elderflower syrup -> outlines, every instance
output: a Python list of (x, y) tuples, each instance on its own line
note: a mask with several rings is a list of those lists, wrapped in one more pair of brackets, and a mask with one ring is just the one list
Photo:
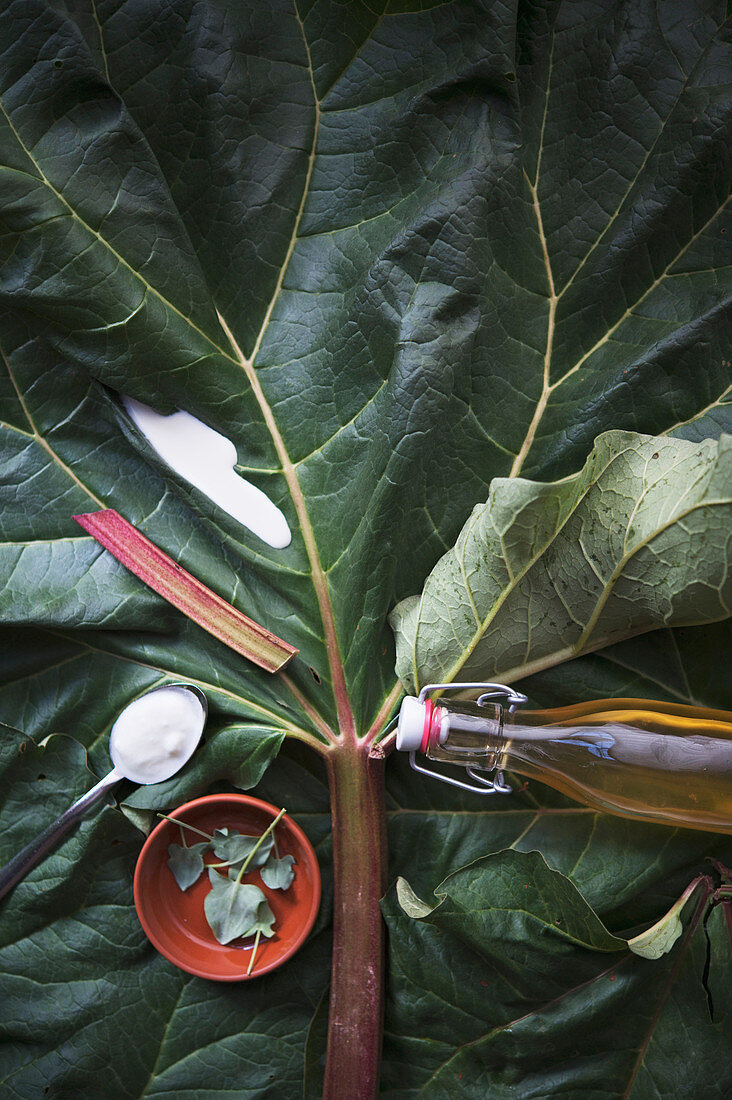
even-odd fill
[[(634, 699), (598, 700), (550, 710), (526, 710), (520, 705), (526, 698), (501, 685), (482, 685), (487, 689), (475, 703), (427, 697), (430, 690), (480, 685), (433, 685), (416, 698), (407, 696), (401, 707), (396, 747), (411, 753), (413, 767), (438, 779), (482, 793), (510, 793), (502, 775), (504, 769), (542, 782), (600, 811), (678, 826), (732, 833), (732, 712)], [(436, 762), (462, 765), (477, 785), (463, 783), (422, 767), (416, 761), (417, 752)]]

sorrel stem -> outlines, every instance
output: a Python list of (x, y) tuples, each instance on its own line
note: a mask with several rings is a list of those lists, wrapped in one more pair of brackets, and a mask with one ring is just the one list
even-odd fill
[(327, 1056), (323, 1100), (372, 1100), (377, 1094), (381, 1053), (383, 1013), (384, 928), (379, 903), (385, 889), (386, 861), (384, 779), (384, 761), (368, 757), (369, 744), (341, 744), (329, 753), (326, 760), (331, 799), (334, 866), (334, 935)]

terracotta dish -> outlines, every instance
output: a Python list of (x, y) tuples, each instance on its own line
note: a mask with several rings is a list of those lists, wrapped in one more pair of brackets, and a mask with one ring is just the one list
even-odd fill
[[(168, 866), (168, 845), (181, 843), (181, 828), (165, 819), (151, 832), (140, 853), (134, 874), (134, 899), (140, 921), (148, 937), (159, 952), (179, 968), (196, 976), (219, 981), (239, 981), (257, 977), (278, 967), (290, 958), (304, 942), (313, 926), (319, 907), (321, 888), (320, 871), (314, 850), (301, 828), (286, 814), (276, 826), (275, 835), (280, 856), (294, 856), (295, 879), (288, 890), (271, 890), (262, 882), (258, 870), (246, 875), (246, 880), (262, 888), (275, 916), (274, 937), (260, 939), (251, 975), (246, 973), (250, 959), (252, 938), (223, 945), (216, 940), (204, 916), (204, 898), (211, 888), (206, 872), (184, 892), (179, 888)], [(279, 807), (243, 794), (217, 794), (196, 799), (177, 808), (170, 815), (209, 834), (224, 826), (248, 834), (261, 835), (279, 812)], [(189, 845), (201, 839), (186, 831), (186, 841)]]

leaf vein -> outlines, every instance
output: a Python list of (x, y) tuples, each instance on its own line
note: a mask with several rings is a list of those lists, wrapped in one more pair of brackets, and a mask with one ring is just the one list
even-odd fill
[[(118, 262), (168, 309), (182, 320), (203, 338), (212, 348), (231, 361), (235, 361), (232, 356), (159, 291), (117, 251), (107, 239), (84, 220), (62, 193), (54, 185), (46, 175), (30, 149), (24, 143), (0, 97), (0, 108), (17, 142), (38, 173), (38, 178), (50, 191), (66, 209), (74, 220), (109, 252)], [(29, 172), (29, 178), (34, 178)]]

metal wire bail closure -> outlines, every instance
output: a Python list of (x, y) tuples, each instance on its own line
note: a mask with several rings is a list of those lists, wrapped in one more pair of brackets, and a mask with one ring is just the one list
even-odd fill
[[(416, 771), (433, 779), (464, 790), (481, 795), (502, 794), (512, 794), (512, 787), (505, 782), (503, 772), (496, 771), (494, 777), (490, 770), (482, 769), (475, 765), (466, 768), (467, 773), (474, 781), (474, 785), (431, 770), (417, 762), (417, 751), (412, 749), (409, 753), (410, 766)], [(506, 685), (489, 682), (456, 682), (424, 685), (419, 694), (418, 701), (424, 704), (433, 702), (426, 697), (433, 691), (447, 691), (480, 690), (481, 694), (476, 701), (478, 706), (484, 706), (490, 701), (503, 697), (508, 705), (508, 713), (512, 714), (517, 706), (527, 702), (527, 696)]]

